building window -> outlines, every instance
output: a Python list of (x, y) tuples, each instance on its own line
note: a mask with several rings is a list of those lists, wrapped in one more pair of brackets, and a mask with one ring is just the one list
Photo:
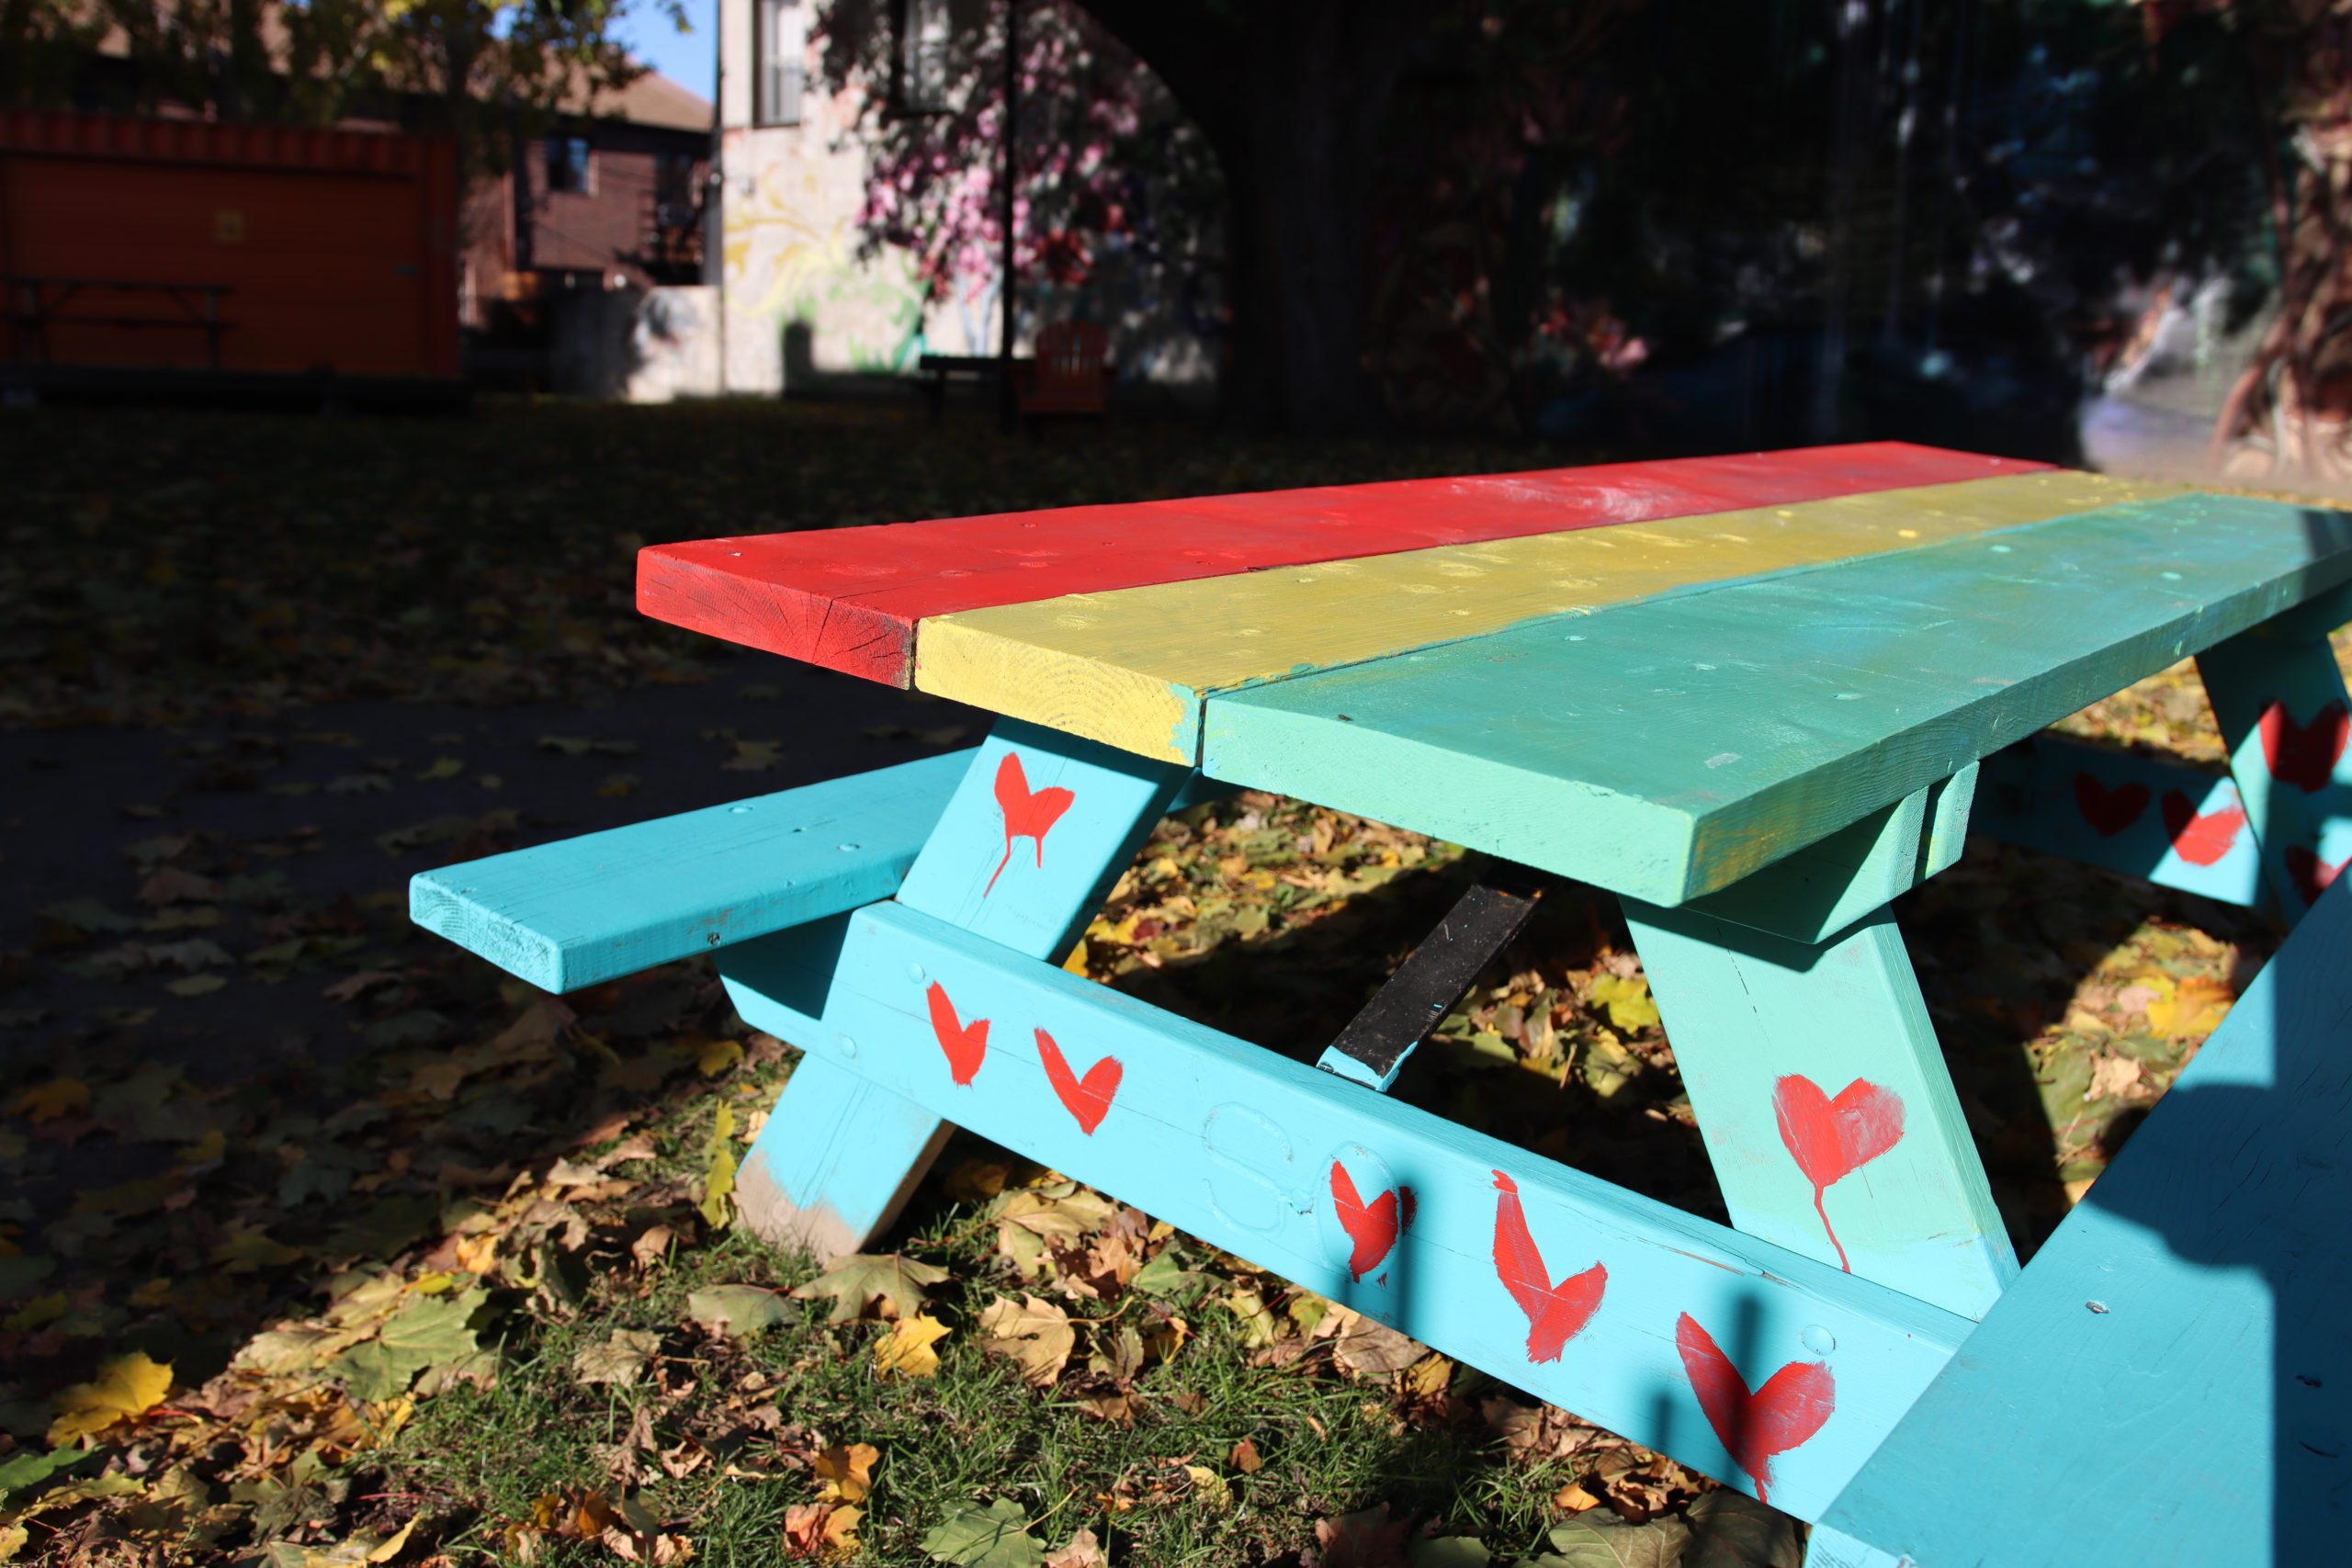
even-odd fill
[(757, 21), (754, 123), (763, 126), (788, 126), (800, 124), (807, 45), (806, 14), (797, 0), (756, 0)]
[(583, 137), (555, 136), (548, 139), (546, 146), (547, 183), (548, 190), (590, 194), (593, 189), (593, 166), (589, 141)]
[(655, 168), (655, 198), (658, 224), (666, 228), (682, 228), (694, 222), (697, 205), (695, 176), (697, 156), (689, 152), (662, 152), (657, 155)]
[(948, 47), (951, 28), (948, 0), (897, 0), (894, 18), (897, 33), (894, 69), (897, 109), (903, 114), (917, 115), (944, 112), (947, 108)]

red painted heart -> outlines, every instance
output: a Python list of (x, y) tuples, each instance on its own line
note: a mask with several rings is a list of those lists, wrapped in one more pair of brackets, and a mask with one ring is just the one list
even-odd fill
[(2232, 806), (2200, 816), (2184, 792), (2167, 790), (2161, 802), (2162, 815), (2176, 854), (2193, 864), (2211, 866), (2228, 854), (2247, 818), (2243, 807)]
[(1034, 1032), (1044, 1068), (1057, 1097), (1087, 1134), (1091, 1135), (1106, 1115), (1123, 1078), (1123, 1065), (1114, 1057), (1105, 1055), (1095, 1063), (1081, 1078), (1074, 1075), (1057, 1043), (1047, 1032), (1038, 1027)]
[(2263, 708), (2257, 726), (2267, 768), (2274, 778), (2313, 793), (2325, 786), (2352, 734), (2352, 719), (2342, 698), (2324, 705), (2306, 726), (2297, 727), (2280, 702), (2271, 702)]
[(1016, 839), (1028, 836), (1035, 841), (1037, 865), (1042, 870), (1044, 838), (1074, 802), (1074, 792), (1059, 786), (1031, 792), (1017, 753), (1008, 750), (1000, 763), (994, 783), (994, 793), (1003, 815), (1004, 854), (982, 894), (986, 897), (1008, 864)]
[(2290, 846), (2281, 852), (2287, 873), (2307, 905), (2312, 904), (2346, 871), (2352, 868), (2352, 856), (2331, 866), (2312, 851), (2301, 846)]
[(1686, 1313), (1679, 1315), (1676, 1337), (1678, 1349), (1699, 1404), (1719, 1441), (1756, 1483), (1758, 1500), (1767, 1502), (1771, 1458), (1801, 1446), (1818, 1431), (1835, 1411), (1835, 1379), (1826, 1363), (1794, 1361), (1782, 1366), (1759, 1388), (1751, 1393), (1740, 1373), (1701, 1325)]
[(1344, 1166), (1335, 1159), (1331, 1167), (1329, 1181), (1337, 1220), (1352, 1242), (1348, 1266), (1351, 1280), (1361, 1279), (1385, 1260), (1401, 1231), (1410, 1221), (1411, 1195), (1408, 1189), (1383, 1190), (1373, 1202), (1366, 1204)]
[(1532, 1361), (1557, 1361), (1566, 1342), (1585, 1327), (1604, 1298), (1608, 1274), (1601, 1263), (1554, 1284), (1529, 1229), (1514, 1180), (1497, 1170), (1494, 1182), (1498, 1192), (1493, 1256), (1497, 1275), (1528, 1320), (1527, 1354)]
[(1844, 1269), (1851, 1269), (1827, 1217), (1824, 1200), (1826, 1190), (1856, 1169), (1889, 1151), (1902, 1137), (1905, 1121), (1904, 1102), (1892, 1089), (1860, 1079), (1853, 1080), (1832, 1100), (1807, 1077), (1788, 1074), (1775, 1081), (1773, 1099), (1780, 1137), (1815, 1190), (1815, 1205)]
[(2140, 816), (2150, 801), (2150, 791), (2139, 783), (2127, 783), (2109, 790), (2086, 771), (2075, 773), (2073, 786), (2075, 802), (2084, 819), (2103, 837), (2113, 837), (2129, 828)]
[(935, 1038), (947, 1059), (954, 1083), (969, 1086), (983, 1062), (989, 1022), (982, 1018), (967, 1024), (960, 1023), (949, 997), (936, 981), (930, 985), (925, 995)]

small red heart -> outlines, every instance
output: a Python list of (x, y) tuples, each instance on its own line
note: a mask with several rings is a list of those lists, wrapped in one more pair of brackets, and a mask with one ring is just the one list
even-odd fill
[(2331, 866), (2310, 850), (2299, 845), (2287, 847), (2281, 853), (2288, 874), (2307, 904), (2312, 904), (2346, 869), (2352, 869), (2352, 857)]
[(985, 898), (1009, 863), (1015, 839), (1030, 836), (1035, 843), (1037, 867), (1042, 869), (1044, 838), (1074, 802), (1074, 793), (1058, 785), (1032, 793), (1017, 754), (1008, 750), (1000, 764), (994, 783), (994, 793), (1002, 811), (1005, 843), (1004, 854), (983, 892)]
[(1033, 1030), (1046, 1073), (1057, 1097), (1078, 1122), (1083, 1133), (1091, 1135), (1106, 1115), (1123, 1078), (1123, 1065), (1114, 1057), (1106, 1055), (1096, 1062), (1081, 1078), (1074, 1075), (1054, 1038), (1041, 1027)]
[(1835, 1380), (1827, 1365), (1816, 1362), (1784, 1363), (1761, 1387), (1751, 1393), (1740, 1373), (1701, 1325), (1686, 1313), (1678, 1316), (1677, 1347), (1696, 1397), (1720, 1443), (1756, 1482), (1758, 1500), (1769, 1502), (1770, 1463), (1773, 1456), (1798, 1448), (1818, 1431), (1835, 1411)]
[(1783, 1143), (1815, 1190), (1815, 1205), (1843, 1267), (1850, 1273), (1847, 1257), (1827, 1218), (1824, 1199), (1826, 1189), (1894, 1146), (1904, 1134), (1904, 1103), (1893, 1090), (1860, 1079), (1853, 1080), (1832, 1100), (1807, 1077), (1789, 1074), (1776, 1080), (1773, 1096), (1778, 1129)]
[(2274, 778), (2313, 793), (2326, 785), (2352, 735), (2352, 719), (2342, 698), (2324, 705), (2306, 726), (2297, 727), (2281, 704), (2274, 700), (2264, 707), (2257, 725), (2267, 768)]
[(2103, 837), (2113, 837), (2129, 828), (2147, 807), (2151, 792), (2139, 783), (2128, 783), (2109, 790), (2087, 772), (2077, 772), (2074, 781), (2074, 795), (2083, 818)]
[(926, 998), (934, 1035), (949, 1063), (953, 1081), (958, 1085), (969, 1085), (983, 1062), (989, 1022), (983, 1018), (967, 1024), (960, 1023), (948, 996), (936, 981), (927, 988)]
[(2228, 807), (2209, 814), (2199, 815), (2189, 798), (2180, 791), (2166, 791), (2161, 801), (2162, 815), (2175, 852), (2191, 863), (2209, 866), (2220, 862), (2228, 852), (2247, 818), (2242, 807)]
[(1555, 1284), (1528, 1228), (1515, 1181), (1498, 1170), (1493, 1174), (1498, 1193), (1493, 1254), (1497, 1275), (1530, 1323), (1526, 1351), (1532, 1361), (1557, 1361), (1566, 1342), (1585, 1327), (1604, 1298), (1608, 1274), (1600, 1263)]
[(1409, 1189), (1384, 1190), (1374, 1202), (1366, 1205), (1342, 1163), (1334, 1160), (1330, 1173), (1330, 1187), (1337, 1218), (1352, 1243), (1348, 1267), (1351, 1280), (1360, 1280), (1385, 1258), (1404, 1225), (1409, 1222), (1411, 1204)]

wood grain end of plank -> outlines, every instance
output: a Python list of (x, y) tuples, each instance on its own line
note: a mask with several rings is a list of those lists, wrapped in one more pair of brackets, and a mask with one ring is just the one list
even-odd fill
[(413, 923), (492, 963), (514, 976), (552, 994), (568, 990), (564, 953), (552, 940), (483, 908), (468, 897), (465, 889), (445, 880), (446, 871), (415, 874), (410, 885), (410, 918)]
[(726, 539), (644, 547), (639, 554), (637, 607), (644, 615), (732, 642), (902, 688), (910, 684), (914, 625), (906, 619), (842, 598), (740, 574), (727, 568)]
[(954, 615), (927, 617), (916, 626), (912, 678), (915, 688), (1156, 760), (1190, 764), (1198, 757), (1201, 695), (1186, 687), (1137, 671), (995, 634)]

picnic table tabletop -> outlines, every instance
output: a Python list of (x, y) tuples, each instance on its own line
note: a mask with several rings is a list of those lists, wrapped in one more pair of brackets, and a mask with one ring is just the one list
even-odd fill
[(1937, 783), (2114, 691), (2352, 577), (2352, 522), (2333, 513), (1891, 442), (1789, 452), (1104, 506), (650, 547), (640, 556), (639, 604), (649, 614), (738, 642), (951, 698), (1125, 750), (1429, 833), (1669, 908), (1713, 892)]

